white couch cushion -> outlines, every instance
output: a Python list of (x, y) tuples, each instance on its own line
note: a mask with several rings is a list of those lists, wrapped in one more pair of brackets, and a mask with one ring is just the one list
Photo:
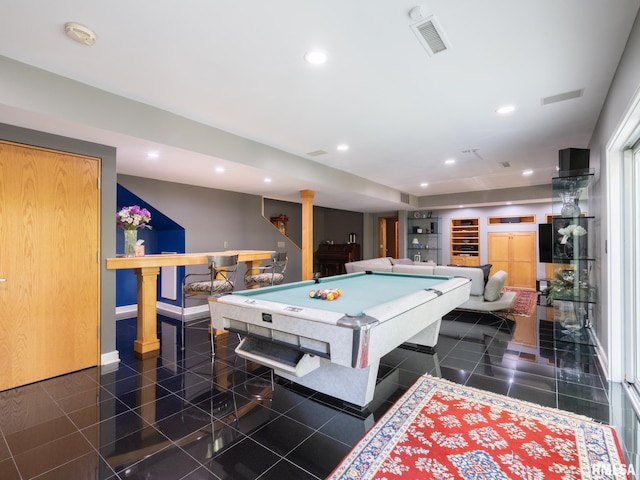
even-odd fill
[(377, 258), (353, 262), (345, 263), (345, 272), (350, 273), (367, 271), (392, 272), (392, 265), (389, 257), (380, 257), (382, 258)]
[(500, 270), (490, 277), (485, 287), (484, 292), (484, 299), (490, 302), (497, 301), (501, 296), (503, 287), (504, 287), (507, 277), (507, 272)]
[(484, 275), (482, 270), (478, 268), (469, 268), (450, 266), (435, 266), (433, 273), (434, 275), (453, 276), (468, 278), (472, 281), (470, 296), (478, 296), (482, 297), (485, 289)]
[(424, 265), (420, 264), (405, 265), (403, 264), (394, 264), (392, 271), (395, 273), (418, 274), (423, 275), (433, 275), (434, 270), (434, 266), (425, 263)]
[(406, 258), (394, 259), (396, 258), (389, 257), (389, 259), (392, 265), (413, 265), (414, 263), (412, 259)]

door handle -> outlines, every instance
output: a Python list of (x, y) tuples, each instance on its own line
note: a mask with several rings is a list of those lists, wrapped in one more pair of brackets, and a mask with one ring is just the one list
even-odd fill
[(0, 278), (0, 282), (5, 282), (8, 280), (5, 278)]

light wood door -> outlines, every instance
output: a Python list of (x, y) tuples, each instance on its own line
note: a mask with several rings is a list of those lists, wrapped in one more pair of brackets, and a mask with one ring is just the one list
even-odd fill
[(493, 232), (488, 234), (488, 261), (492, 266), (492, 273), (501, 270), (507, 271), (508, 276), (506, 285), (516, 287), (535, 288), (536, 272), (536, 232)]
[(378, 257), (386, 257), (388, 249), (387, 242), (387, 225), (386, 218), (382, 217), (378, 217)]
[(8, 143), (0, 141), (0, 279), (0, 391), (96, 365), (99, 353), (99, 183), (100, 159)]

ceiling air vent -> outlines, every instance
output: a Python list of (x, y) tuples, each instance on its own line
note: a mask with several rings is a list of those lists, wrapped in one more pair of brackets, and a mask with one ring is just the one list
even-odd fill
[(545, 97), (541, 99), (541, 105), (547, 105), (553, 103), (555, 103), (572, 99), (582, 97), (585, 89), (579, 89), (577, 90), (571, 91), (551, 96)]
[(505, 162), (499, 162), (500, 164), (503, 168), (507, 168), (511, 167), (510, 163), (507, 161), (503, 161)]
[(400, 192), (400, 199), (401, 203), (408, 204), (410, 203), (410, 196), (408, 193)]
[(315, 150), (317, 151), (308, 152), (307, 155), (313, 157), (324, 155), (325, 155), (329, 152), (327, 152), (323, 150)]
[(411, 26), (421, 43), (430, 55), (433, 55), (439, 53), (448, 49), (447, 43), (442, 33), (442, 29), (439, 25), (434, 16), (430, 16), (424, 21), (418, 23)]

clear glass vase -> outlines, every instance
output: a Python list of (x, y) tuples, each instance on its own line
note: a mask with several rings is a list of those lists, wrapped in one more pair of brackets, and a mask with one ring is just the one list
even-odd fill
[(135, 257), (135, 252), (137, 240), (137, 229), (124, 229), (124, 251), (125, 257)]
[(583, 318), (580, 311), (580, 306), (578, 302), (566, 301), (557, 301), (556, 299), (554, 306), (556, 308), (559, 315), (557, 318), (559, 318), (564, 331), (568, 333), (576, 333), (584, 327)]
[(580, 216), (581, 212), (578, 203), (581, 192), (582, 191), (580, 189), (560, 192), (560, 196), (562, 201), (561, 216), (564, 217), (576, 217)]

